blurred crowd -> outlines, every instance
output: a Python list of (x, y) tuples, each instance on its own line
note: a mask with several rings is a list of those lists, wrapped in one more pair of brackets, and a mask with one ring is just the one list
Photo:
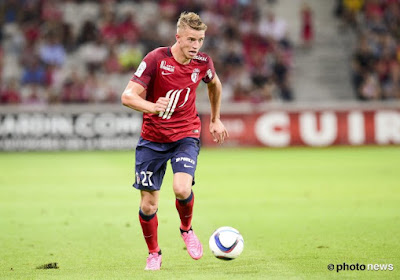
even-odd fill
[(276, 1), (226, 0), (195, 0), (123, 1), (109, 0), (95, 1), (73, 0), (1, 0), (0, 5), (0, 104), (109, 103), (118, 103), (123, 89), (146, 53), (159, 46), (171, 46), (175, 41), (176, 21), (182, 11), (193, 11), (199, 13), (203, 20), (208, 26), (205, 43), (202, 50), (212, 56), (217, 71), (223, 84), (223, 98), (233, 102), (263, 102), (273, 100), (289, 101), (293, 99), (290, 78), (293, 55), (292, 45), (287, 35), (287, 25), (284, 19), (277, 17), (270, 8)]
[(343, 26), (343, 30), (352, 30), (357, 34), (356, 48), (353, 54), (352, 61), (352, 82), (357, 99), (362, 100), (385, 100), (400, 99), (400, 0), (338, 0), (338, 4), (336, 8), (336, 13), (342, 20)]

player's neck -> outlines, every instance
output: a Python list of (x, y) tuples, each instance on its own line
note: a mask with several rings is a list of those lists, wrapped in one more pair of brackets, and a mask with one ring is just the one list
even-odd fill
[(175, 43), (171, 48), (171, 52), (175, 60), (179, 63), (185, 65), (190, 63), (191, 59), (186, 58), (179, 48), (179, 46)]

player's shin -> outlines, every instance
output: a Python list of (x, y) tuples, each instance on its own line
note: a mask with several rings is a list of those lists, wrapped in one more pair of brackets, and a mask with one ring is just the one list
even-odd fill
[(187, 231), (191, 228), (191, 224), (193, 211), (194, 199), (194, 195), (193, 190), (187, 199), (182, 200), (176, 199), (176, 208), (179, 214), (181, 222), (181, 228), (183, 231)]
[(160, 251), (160, 249), (158, 245), (158, 235), (157, 237), (158, 223), (157, 212), (151, 215), (145, 215), (140, 209), (139, 212), (139, 219), (142, 229), (144, 238), (148, 247), (149, 253), (156, 253)]

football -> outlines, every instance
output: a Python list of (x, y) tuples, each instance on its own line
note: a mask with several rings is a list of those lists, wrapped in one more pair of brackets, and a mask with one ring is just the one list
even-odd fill
[(210, 249), (214, 255), (216, 257), (223, 260), (232, 260), (238, 257), (242, 253), (244, 246), (244, 241), (242, 236), (238, 230), (232, 227), (224, 226), (226, 227), (221, 227), (214, 231), (209, 240), (209, 245)]

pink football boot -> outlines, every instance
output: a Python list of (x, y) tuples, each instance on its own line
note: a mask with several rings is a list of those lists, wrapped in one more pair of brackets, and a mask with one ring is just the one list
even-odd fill
[(162, 261), (162, 255), (158, 253), (150, 253), (147, 259), (146, 264), (145, 270), (160, 270)]
[(201, 258), (203, 254), (203, 249), (202, 245), (192, 229), (191, 228), (188, 232), (184, 231), (182, 231), (181, 235), (183, 239), (189, 254), (193, 259), (197, 260)]

